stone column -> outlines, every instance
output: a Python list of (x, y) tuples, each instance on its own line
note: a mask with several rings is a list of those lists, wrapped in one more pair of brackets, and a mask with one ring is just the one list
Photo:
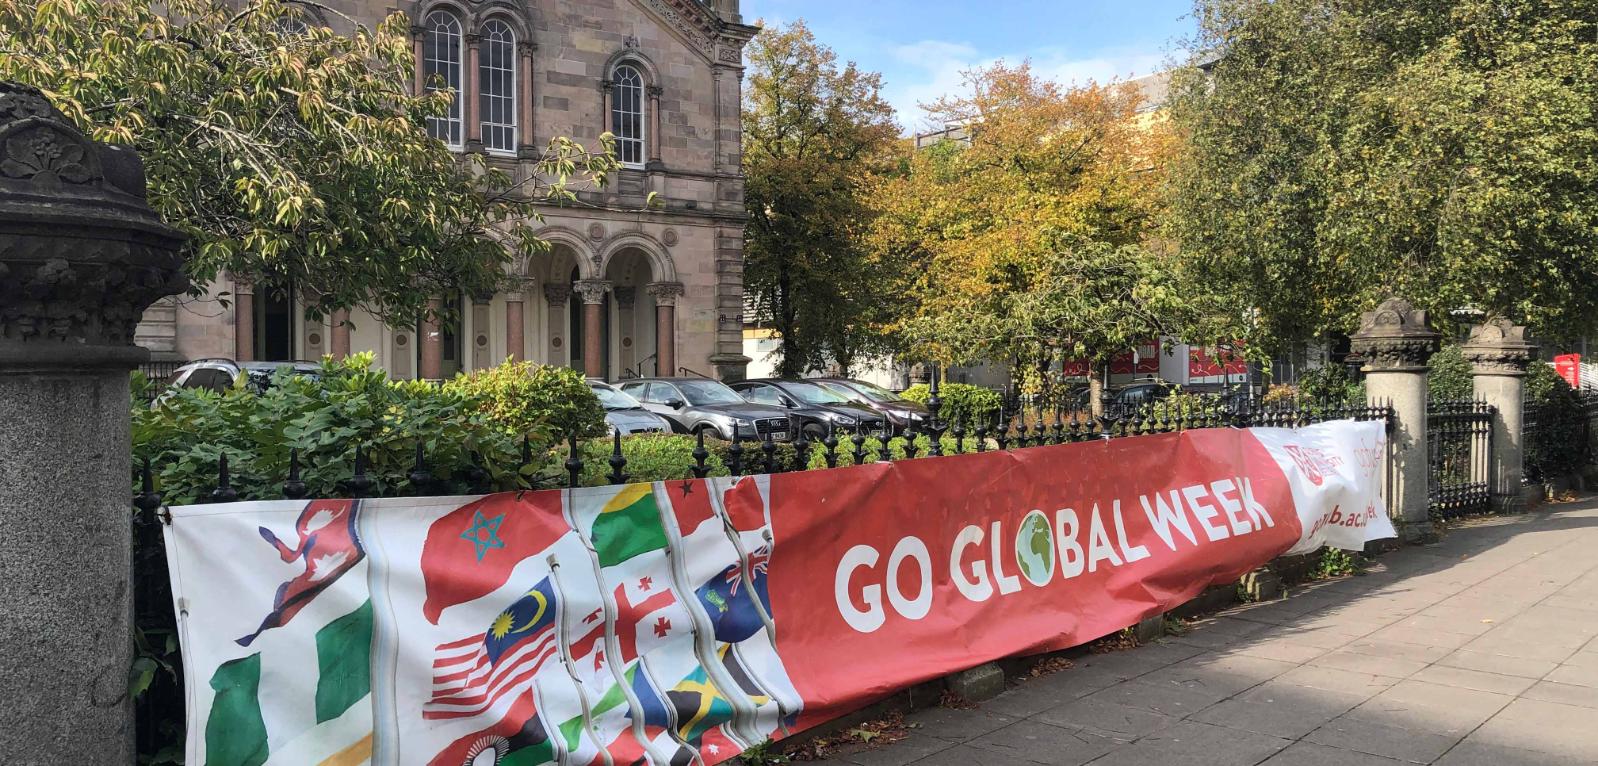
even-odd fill
[[(471, 327), (469, 348), (462, 352), (462, 371), (487, 369), (493, 365), (490, 333), (492, 293), (472, 297), (470, 304)], [(470, 368), (465, 365), (466, 358), (470, 358)]]
[(235, 357), (236, 361), (255, 361), (254, 346), (254, 321), (253, 284), (246, 279), (234, 275), (234, 304), (233, 309), (234, 317)]
[(1352, 350), (1364, 358), (1368, 401), (1372, 404), (1393, 406), (1394, 420), (1388, 454), (1386, 500), (1402, 539), (1407, 542), (1423, 542), (1436, 537), (1428, 515), (1427, 362), (1438, 347), (1440, 336), (1428, 326), (1426, 313), (1397, 298), (1389, 298), (1374, 311), (1363, 314), (1360, 328), (1351, 338)]
[(669, 376), (678, 374), (675, 352), (675, 308), (678, 297), (684, 295), (684, 286), (679, 282), (658, 282), (649, 284), (647, 290), (656, 303), (656, 326), (657, 374)]
[(1518, 510), (1521, 502), (1523, 467), (1524, 379), (1538, 348), (1527, 338), (1527, 329), (1505, 318), (1495, 318), (1472, 328), (1468, 342), (1460, 348), (1464, 356), (1473, 365), (1473, 388), (1475, 396), (1495, 408), (1488, 480), (1498, 509), (1508, 511)]
[(571, 284), (560, 283), (546, 283), (543, 287), (544, 296), (548, 305), (548, 363), (563, 366), (570, 363), (570, 351), (567, 347), (567, 333), (565, 329), (567, 325), (566, 309), (572, 292)]
[(604, 376), (604, 355), (606, 351), (603, 342), (603, 304), (606, 293), (612, 285), (606, 280), (583, 280), (576, 283), (574, 289), (583, 299), (583, 333), (584, 347), (583, 351), (584, 373), (587, 377), (599, 378)]
[(419, 95), (425, 92), (426, 83), (425, 76), (424, 51), (424, 43), (426, 31), (424, 27), (415, 24), (410, 30), (413, 38), (414, 56), (414, 93)]
[(143, 164), (130, 150), (94, 144), (78, 131), (35, 88), (0, 82), (0, 236), (0, 593), (0, 654), (5, 657), (0, 699), (0, 764), (133, 764), (135, 759), (133, 716), (128, 690), (135, 588), (131, 552), (129, 372), (150, 357), (132, 342), (142, 312), (155, 301), (189, 287), (181, 272), (181, 235), (161, 222), (146, 203)]
[(351, 338), (350, 313), (348, 309), (337, 309), (332, 312), (330, 320), (331, 324), (329, 354), (336, 359), (341, 359), (349, 356), (351, 352)]
[(601, 117), (602, 133), (613, 131), (612, 116), (613, 81), (608, 78), (610, 73), (606, 72), (606, 79), (601, 81), (602, 108)]
[(635, 311), (637, 288), (633, 286), (624, 286), (618, 285), (612, 289), (616, 302), (618, 331), (620, 336), (619, 345), (620, 364), (622, 368), (632, 368), (637, 362), (635, 337), (636, 332)]
[(524, 361), (528, 359), (525, 340), (525, 321), (524, 306), (526, 294), (522, 287), (504, 292), (506, 304), (506, 357), (518, 361)]
[(480, 61), (480, 35), (475, 32), (469, 32), (463, 36), (466, 49), (466, 59), (462, 87), (457, 97), (463, 99), (463, 116), (466, 122), (465, 141), (465, 151), (480, 152), (484, 149), (481, 137), (481, 121), (479, 115), (478, 84)]
[(531, 41), (519, 41), (517, 47), (520, 61), (519, 98), (518, 157), (525, 159), (532, 159), (538, 156), (535, 127), (535, 91), (534, 53), (537, 47)]
[(439, 381), (442, 377), (442, 330), (438, 312), (442, 310), (442, 299), (432, 297), (428, 302), (428, 310), (420, 322), (419, 337), (419, 379)]
[(662, 129), (663, 123), (661, 108), (661, 100), (663, 93), (663, 87), (656, 85), (652, 85), (647, 88), (649, 107), (649, 119), (647, 149), (647, 170), (663, 170), (664, 166), (662, 158)]

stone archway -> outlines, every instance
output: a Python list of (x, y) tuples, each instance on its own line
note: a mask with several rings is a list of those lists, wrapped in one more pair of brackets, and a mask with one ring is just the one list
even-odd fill
[(612, 361), (616, 377), (642, 377), (673, 374), (667, 358), (664, 365), (659, 353), (655, 314), (652, 310), (653, 302), (646, 289), (654, 281), (654, 272), (648, 254), (633, 247), (614, 252), (606, 261), (604, 278), (610, 283), (613, 307), (607, 317), (614, 328), (607, 351)]

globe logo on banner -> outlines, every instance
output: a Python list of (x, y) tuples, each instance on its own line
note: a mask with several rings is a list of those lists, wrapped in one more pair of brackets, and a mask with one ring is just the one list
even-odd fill
[(1016, 561), (1023, 576), (1032, 584), (1038, 586), (1048, 585), (1054, 575), (1056, 559), (1053, 535), (1054, 531), (1046, 516), (1039, 511), (1034, 510), (1023, 519), (1017, 530), (1015, 543)]

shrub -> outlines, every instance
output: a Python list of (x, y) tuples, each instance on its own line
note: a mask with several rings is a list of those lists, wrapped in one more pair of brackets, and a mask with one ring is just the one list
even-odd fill
[(1296, 386), (1296, 398), (1301, 401), (1318, 402), (1328, 402), (1336, 404), (1363, 404), (1366, 400), (1366, 392), (1364, 383), (1353, 379), (1345, 366), (1336, 364), (1328, 364), (1306, 372), (1300, 376)]
[(598, 399), (579, 372), (571, 368), (527, 362), (508, 361), (498, 366), (457, 376), (444, 384), (446, 390), (458, 393), (470, 401), (494, 424), (516, 434), (535, 436), (540, 428), (554, 429), (554, 438), (561, 439), (573, 431), (580, 436), (597, 436), (605, 433), (604, 413)]
[[(172, 389), (149, 407), (134, 393), (131, 444), (135, 459), (148, 458), (154, 469), (157, 488), (171, 505), (200, 501), (215, 486), (219, 456), (227, 455), (233, 486), (242, 498), (277, 497), (288, 472), (291, 448), (299, 451), (301, 475), (312, 496), (334, 497), (348, 494), (340, 485), (352, 476), (355, 446), (362, 446), (373, 495), (460, 493), (475, 485), (498, 489), (524, 488), (548, 452), (550, 428), (529, 418), (513, 425), (495, 415), (484, 394), (417, 381), (389, 381), (383, 372), (371, 369), (370, 354), (322, 363), (317, 377), (296, 376), (280, 370), (264, 394), (239, 384), (221, 393), (200, 389)], [(410, 476), (418, 443), (422, 445), (426, 469), (435, 479), (427, 487), (413, 487)], [(529, 442), (534, 463), (522, 466), (523, 439)]]
[[(628, 461), (623, 469), (630, 482), (660, 481), (692, 478), (695, 464), (693, 453), (697, 443), (695, 437), (671, 434), (640, 434), (621, 438), (622, 454)], [(581, 453), (584, 466), (580, 481), (583, 486), (596, 486), (610, 483), (608, 478), (611, 468), (608, 462), (613, 452), (614, 445), (611, 437), (586, 440), (582, 445)], [(707, 438), (706, 449), (709, 454), (705, 463), (712, 476), (728, 475), (713, 441)], [(554, 461), (557, 468), (564, 462), (564, 451), (557, 451), (561, 459)], [(565, 474), (561, 473), (560, 485), (564, 486)]]
[(1221, 396), (1213, 394), (1194, 393), (1178, 390), (1152, 404), (1147, 413), (1157, 421), (1164, 422), (1179, 422), (1184, 418), (1195, 420), (1210, 418), (1220, 418), (1222, 422), (1229, 422), (1230, 415)]
[(1530, 367), (1525, 389), (1525, 449), (1524, 462), (1526, 477), (1532, 482), (1540, 482), (1580, 470), (1589, 457), (1584, 429), (1586, 414), (1580, 395), (1549, 364), (1534, 362)]
[[(998, 416), (1002, 401), (1000, 393), (981, 386), (957, 383), (940, 384), (939, 395), (941, 403), (940, 418), (946, 423), (952, 424), (958, 422), (972, 429), (977, 422), (994, 422)], [(925, 404), (930, 397), (930, 387), (925, 384), (918, 384), (904, 391), (902, 395), (905, 399)]]
[(1429, 361), (1428, 398), (1433, 402), (1456, 400), (1464, 400), (1473, 398), (1472, 370), (1470, 364), (1463, 356), (1459, 346), (1449, 344), (1434, 354)]

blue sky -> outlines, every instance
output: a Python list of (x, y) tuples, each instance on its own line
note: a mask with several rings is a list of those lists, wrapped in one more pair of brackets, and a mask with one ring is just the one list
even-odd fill
[(1038, 69), (1063, 82), (1147, 75), (1181, 54), (1181, 41), (1192, 33), (1191, 0), (985, 0), (743, 0), (744, 20), (786, 23), (803, 17), (821, 42), (833, 48), (841, 57), (884, 75), (886, 95), (900, 112), (900, 122), (909, 130), (927, 127), (916, 104), (959, 89), (962, 71), (1000, 59), (1015, 61), (1030, 58)]

